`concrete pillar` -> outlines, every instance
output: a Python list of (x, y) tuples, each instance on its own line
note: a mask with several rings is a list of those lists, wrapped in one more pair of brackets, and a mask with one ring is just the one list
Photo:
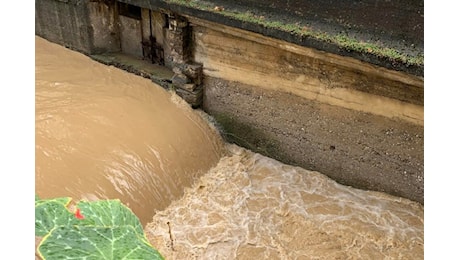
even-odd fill
[(183, 17), (171, 14), (169, 16), (169, 26), (166, 33), (166, 39), (165, 46), (167, 47), (167, 51), (165, 51), (165, 65), (170, 68), (172, 68), (175, 74), (172, 79), (172, 83), (176, 91), (176, 93), (194, 107), (198, 107), (201, 106), (202, 100), (202, 65), (191, 62), (191, 50), (190, 46), (191, 40), (191, 28), (187, 20)]
[(168, 45), (169, 51), (168, 55), (165, 58), (165, 65), (170, 68), (173, 68), (181, 64), (188, 62), (190, 57), (190, 47), (189, 49), (190, 35), (188, 21), (184, 18), (180, 16), (174, 15), (169, 15), (169, 27), (166, 33), (166, 44)]

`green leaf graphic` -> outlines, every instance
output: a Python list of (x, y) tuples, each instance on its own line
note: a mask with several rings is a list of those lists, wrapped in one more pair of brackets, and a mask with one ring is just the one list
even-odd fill
[(39, 199), (39, 198), (36, 194), (35, 202), (35, 206), (37, 206), (42, 203), (53, 202), (55, 202), (64, 205), (65, 207), (69, 204), (72, 199), (69, 197), (65, 197), (49, 199)]
[(35, 205), (35, 236), (43, 236), (49, 233), (54, 227), (59, 226), (67, 226), (77, 224), (78, 219), (75, 219), (73, 215), (60, 200), (51, 200), (47, 201), (43, 201)]
[(108, 227), (127, 226), (132, 226), (139, 236), (144, 236), (143, 228), (138, 218), (129, 208), (124, 205), (118, 200), (101, 200), (99, 201), (94, 201), (90, 202), (84, 201), (80, 201), (77, 205), (81, 212), (81, 213), (85, 218), (80, 225), (88, 225)]
[(143, 239), (142, 240), (132, 226), (115, 227), (113, 228), (105, 227), (78, 226), (70, 227), (57, 227), (42, 242), (39, 248), (39, 251), (42, 257), (47, 260), (70, 259), (92, 259), (96, 260), (107, 259), (146, 259), (150, 260), (163, 259), (159, 252), (153, 248)]
[(75, 214), (69, 211), (67, 207), (72, 198), (61, 198), (40, 200), (36, 195), (35, 208), (35, 215), (36, 236), (45, 236), (38, 247), (38, 251), (43, 260), (78, 259), (146, 259), (150, 260), (163, 259), (160, 253), (150, 245), (145, 235), (141, 224), (137, 216), (127, 207), (118, 200), (80, 201), (76, 206), (83, 218), (77, 218)]

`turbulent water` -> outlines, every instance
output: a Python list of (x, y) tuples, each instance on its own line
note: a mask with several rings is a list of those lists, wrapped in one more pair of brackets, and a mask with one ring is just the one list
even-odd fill
[(423, 206), (415, 202), (381, 193), (364, 191), (340, 185), (319, 173), (287, 165), (236, 146), (222, 143), (220, 138), (199, 112), (192, 110), (177, 97), (147, 80), (114, 68), (97, 63), (82, 55), (36, 37), (36, 193), (41, 197), (71, 196), (75, 199), (91, 199), (118, 198), (132, 209), (146, 226), (145, 231), (150, 242), (168, 259), (423, 259), (424, 229)]
[(287, 165), (233, 145), (228, 145), (229, 154), (223, 157), (217, 166), (200, 179), (193, 187), (187, 190), (185, 195), (181, 200), (173, 202), (166, 210), (157, 213), (147, 228), (147, 235), (154, 246), (169, 259), (423, 259), (423, 207), (418, 203), (380, 193), (360, 190), (341, 185), (318, 173)]

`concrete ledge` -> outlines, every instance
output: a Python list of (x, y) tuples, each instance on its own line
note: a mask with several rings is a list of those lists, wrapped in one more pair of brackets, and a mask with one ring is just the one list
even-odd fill
[(92, 59), (107, 65), (111, 65), (135, 74), (150, 79), (164, 88), (169, 89), (171, 86), (171, 80), (174, 75), (173, 71), (163, 66), (158, 65), (121, 53), (107, 53), (103, 54), (99, 54), (89, 55)]

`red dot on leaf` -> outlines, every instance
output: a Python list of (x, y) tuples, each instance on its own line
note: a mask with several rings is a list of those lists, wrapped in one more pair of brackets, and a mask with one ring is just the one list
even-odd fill
[(84, 219), (84, 216), (80, 213), (80, 209), (77, 208), (77, 209), (75, 213), (75, 217), (78, 219)]

